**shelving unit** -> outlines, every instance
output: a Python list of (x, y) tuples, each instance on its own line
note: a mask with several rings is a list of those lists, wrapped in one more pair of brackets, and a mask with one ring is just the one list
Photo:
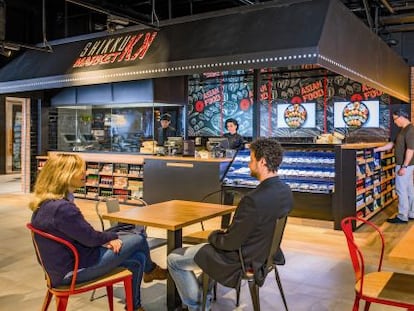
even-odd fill
[(114, 196), (124, 203), (133, 203), (135, 202), (134, 198), (142, 198), (143, 180), (143, 164), (112, 163), (87, 162), (86, 165), (86, 178), (85, 189), (80, 189), (76, 193), (78, 197), (93, 199), (98, 199), (104, 197)]
[[(86, 179), (85, 186), (76, 190), (75, 197), (97, 200), (107, 196), (117, 196), (124, 203), (133, 205), (142, 203), (133, 198), (142, 198), (149, 204), (175, 199), (201, 201), (205, 195), (219, 190), (221, 186), (221, 178), (231, 159), (226, 158), (218, 159), (205, 159), (189, 157), (177, 157), (145, 155), (139, 154), (109, 153), (63, 152), (67, 154), (76, 154), (82, 157), (86, 163)], [(62, 153), (57, 151), (50, 151), (47, 156), (37, 156), (39, 170), (50, 155)], [(210, 196), (208, 202), (221, 202), (218, 194)]]
[[(339, 215), (341, 219), (347, 216), (353, 216), (355, 215), (364, 219), (369, 219), (386, 207), (396, 198), (395, 185), (395, 159), (393, 151), (374, 153), (373, 148), (362, 148), (358, 149), (345, 147), (340, 149), (339, 159), (337, 167), (337, 174), (343, 174), (337, 186), (338, 197), (335, 204), (338, 206)], [(356, 223), (355, 227), (359, 226), (363, 223)]]
[[(104, 197), (115, 196), (119, 198), (120, 202), (129, 204), (140, 203), (133, 198), (143, 198), (143, 161), (130, 161), (133, 162), (141, 162), (139, 163), (125, 163), (101, 161), (86, 161), (86, 177), (85, 186), (77, 189), (74, 193), (75, 197), (98, 200)], [(37, 157), (38, 172), (42, 168), (48, 157), (47, 156)]]

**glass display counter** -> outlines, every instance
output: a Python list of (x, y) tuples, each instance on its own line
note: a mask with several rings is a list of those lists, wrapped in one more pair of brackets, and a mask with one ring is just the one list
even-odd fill
[[(290, 216), (333, 221), (335, 229), (340, 229), (340, 222), (345, 216), (357, 215), (368, 219), (387, 206), (395, 199), (393, 167), (393, 153), (374, 154), (372, 150), (376, 145), (354, 145), (282, 144), (285, 150), (283, 160), (278, 171), (279, 178), (289, 185), (294, 195), (294, 207)], [(223, 188), (229, 190), (233, 189), (242, 192), (247, 192), (256, 187), (259, 182), (251, 176), (248, 166), (250, 159), (250, 150), (243, 150), (238, 152), (230, 166), (223, 180)]]

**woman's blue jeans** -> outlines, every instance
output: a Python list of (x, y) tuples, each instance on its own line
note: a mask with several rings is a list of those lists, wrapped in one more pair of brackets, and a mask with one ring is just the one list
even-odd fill
[[(194, 270), (200, 269), (194, 260), (194, 258), (199, 249), (206, 244), (199, 244), (185, 248), (176, 249), (168, 255), (167, 260), (168, 270), (176, 285), (179, 294), (183, 303), (187, 306), (190, 311), (200, 311), (202, 306), (202, 282), (197, 277)], [(206, 307), (209, 311), (211, 302), (211, 295), (209, 292), (207, 299)]]
[[(155, 264), (151, 261), (149, 247), (145, 236), (141, 234), (122, 234), (118, 237), (123, 241), (120, 252), (116, 254), (111, 250), (104, 247), (100, 247), (100, 258), (96, 265), (87, 268), (79, 269), (77, 276), (77, 283), (88, 281), (99, 277), (109, 272), (117, 267), (124, 267), (131, 271), (133, 275), (132, 280), (134, 309), (135, 309), (141, 306), (140, 293), (140, 288), (143, 272), (148, 272), (152, 270)], [(70, 284), (72, 276), (72, 272), (63, 279), (63, 284)]]

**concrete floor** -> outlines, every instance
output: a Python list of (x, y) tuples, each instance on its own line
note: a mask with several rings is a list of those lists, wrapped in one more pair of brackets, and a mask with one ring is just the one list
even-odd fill
[[(332, 231), (332, 223), (319, 222), (290, 218), (285, 233), (282, 245), (286, 255), (287, 264), (279, 269), (290, 311), (347, 311), (352, 309), (354, 295), (353, 290), (354, 277), (343, 235), (340, 231)], [(36, 260), (29, 233), (24, 225), (30, 220), (31, 212), (27, 206), (29, 195), (20, 193), (19, 175), (0, 175), (0, 234), (2, 241), (0, 248), (0, 310), (10, 310), (27, 311), (40, 310), (45, 292), (45, 284), (42, 271)], [(142, 295), (143, 305), (147, 311), (166, 310), (166, 290), (165, 281), (158, 281), (142, 285)], [(235, 290), (219, 286), (218, 291), (218, 300), (213, 305), (213, 310), (252, 310), (248, 288), (245, 283), (242, 288), (241, 305), (235, 308)], [(267, 276), (266, 284), (260, 290), (261, 310), (284, 310), (275, 282), (274, 274)], [(90, 293), (71, 297), (67, 310), (85, 311), (108, 310), (107, 302), (104, 298), (89, 302)], [(390, 226), (382, 221), (393, 212), (389, 210), (376, 217), (376, 222), (380, 222), (394, 244), (413, 223), (402, 226)], [(87, 218), (99, 229), (99, 224), (94, 214), (91, 201), (76, 200)], [(166, 251), (165, 246), (152, 251), (152, 257), (156, 262), (165, 267)], [(115, 292), (115, 311), (124, 310), (122, 287), (116, 287)], [(387, 269), (413, 270), (411, 263), (393, 263), (386, 259), (385, 265)], [(370, 311), (398, 310), (402, 309), (372, 304)], [(370, 233), (360, 229), (359, 237), (369, 239)], [(150, 228), (148, 233), (156, 236), (163, 235), (163, 232), (154, 231)], [(206, 227), (218, 225), (218, 221), (211, 221)], [(188, 228), (188, 230), (199, 230), (199, 228)], [(53, 301), (50, 310), (54, 309)]]

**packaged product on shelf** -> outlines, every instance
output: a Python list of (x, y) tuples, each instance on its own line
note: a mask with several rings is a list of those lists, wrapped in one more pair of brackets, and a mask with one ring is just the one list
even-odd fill
[(113, 170), (113, 164), (107, 163), (103, 165), (101, 169), (100, 173), (111, 174), (112, 174)]
[(116, 188), (126, 188), (128, 185), (128, 179), (127, 177), (115, 176), (113, 178), (113, 187)]

